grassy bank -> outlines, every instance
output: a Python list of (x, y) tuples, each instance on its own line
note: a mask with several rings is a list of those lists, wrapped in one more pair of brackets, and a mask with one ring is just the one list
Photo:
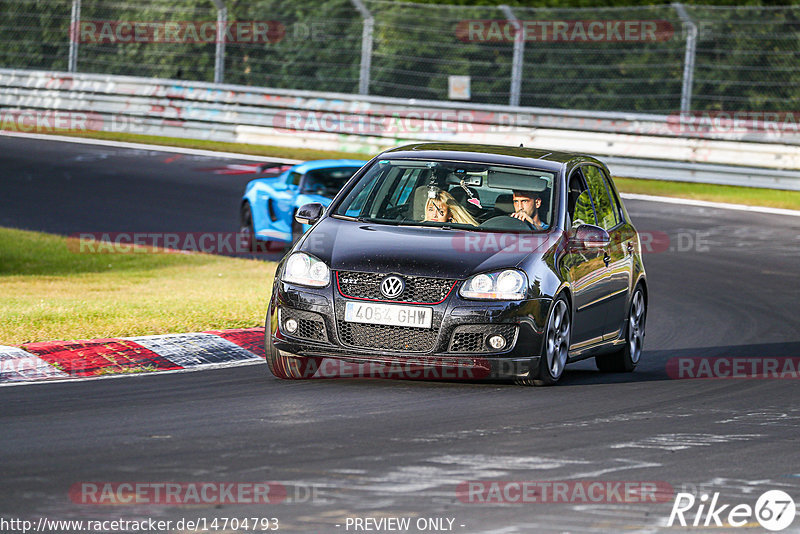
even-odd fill
[(4, 228), (0, 230), (0, 344), (13, 345), (36, 341), (113, 337), (251, 327), (263, 325), (275, 264), (261, 261), (200, 254), (166, 253), (78, 253), (74, 242), (59, 236)]
[(623, 178), (615, 177), (615, 183), (622, 192), (682, 198), (719, 202), (800, 210), (800, 192), (767, 189), (668, 181)]
[(229, 152), (298, 160), (354, 158), (359, 159), (369, 159), (373, 154), (359, 154), (344, 152), (298, 148), (212, 141), (155, 136), (112, 132), (93, 131), (89, 132), (55, 132), (61, 135), (68, 135), (78, 137), (136, 143), (143, 143), (156, 145)]

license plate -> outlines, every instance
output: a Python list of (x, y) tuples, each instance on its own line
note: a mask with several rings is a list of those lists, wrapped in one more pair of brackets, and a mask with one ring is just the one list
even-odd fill
[(432, 324), (432, 308), (428, 307), (407, 306), (372, 303), (347, 302), (345, 309), (345, 321), (351, 322), (424, 328), (430, 328)]

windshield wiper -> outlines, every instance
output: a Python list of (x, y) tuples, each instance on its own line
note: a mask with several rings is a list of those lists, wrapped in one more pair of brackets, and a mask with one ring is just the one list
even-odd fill
[(418, 228), (429, 228), (449, 230), (451, 231), (456, 229), (454, 227), (447, 225), (438, 226), (438, 225), (416, 224), (406, 224), (406, 226), (408, 226)]
[(398, 226), (404, 226), (416, 228), (429, 228), (442, 229), (452, 231), (456, 230), (471, 231), (475, 231), (479, 229), (470, 229), (458, 228), (448, 225), (434, 225), (424, 224), (418, 221), (408, 220), (403, 220), (381, 219), (362, 216), (357, 217), (338, 214), (333, 214), (334, 217), (350, 221), (365, 223), (369, 223)]
[(334, 213), (333, 217), (355, 222), (367, 223), (390, 224), (398, 225), (398, 222), (389, 220), (380, 219), (376, 219), (364, 216), (360, 216), (356, 217), (347, 215), (335, 214)]

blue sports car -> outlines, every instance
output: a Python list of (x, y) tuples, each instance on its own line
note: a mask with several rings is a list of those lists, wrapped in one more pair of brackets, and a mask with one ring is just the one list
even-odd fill
[(244, 246), (253, 251), (270, 250), (269, 243), (276, 243), (281, 246), (293, 244), (309, 227), (295, 221), (294, 216), (298, 208), (305, 204), (315, 202), (328, 206), (335, 195), (366, 161), (341, 159), (308, 161), (289, 168), (277, 176), (254, 179), (247, 184), (240, 208), (240, 232)]

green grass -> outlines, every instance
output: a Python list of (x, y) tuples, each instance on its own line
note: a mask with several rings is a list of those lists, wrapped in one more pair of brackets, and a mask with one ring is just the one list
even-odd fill
[(0, 344), (15, 345), (38, 341), (83, 339), (254, 327), (263, 325), (275, 267), (272, 262), (199, 254), (171, 253), (79, 253), (76, 240), (47, 234), (4, 228), (0, 230)]
[(178, 138), (144, 135), (127, 133), (94, 131), (88, 132), (53, 132), (61, 135), (126, 142), (209, 150), (247, 154), (290, 159), (308, 160), (319, 159), (370, 159), (374, 154), (345, 152), (260, 145)]
[(719, 202), (800, 210), (800, 192), (768, 189), (668, 181), (625, 178), (615, 177), (614, 181), (621, 192), (712, 201)]
[[(628, 178), (614, 178), (617, 185), (622, 192), (634, 193), (763, 206), (800, 210), (800, 192), (754, 188)], [(59, 132), (67, 135), (170, 146), (202, 149), (305, 160), (310, 159), (345, 158), (367, 159), (375, 154), (365, 154), (244, 144), (162, 137), (123, 133), (99, 132)]]

